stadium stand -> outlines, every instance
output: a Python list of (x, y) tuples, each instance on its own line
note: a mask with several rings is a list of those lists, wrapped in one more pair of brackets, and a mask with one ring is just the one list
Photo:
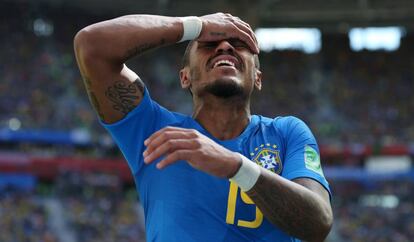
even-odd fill
[[(264, 90), (256, 95), (253, 101), (254, 112), (271, 116), (284, 115), (296, 115), (308, 121), (322, 145), (336, 143), (342, 144), (355, 143), (387, 145), (407, 143), (414, 139), (414, 127), (410, 119), (414, 101), (410, 91), (414, 88), (412, 61), (410, 59), (412, 36), (406, 35), (401, 47), (397, 52), (352, 52), (349, 48), (346, 35), (342, 35), (339, 42), (337, 36), (328, 36), (323, 40), (328, 43), (336, 42), (334, 46), (326, 46), (320, 53), (309, 55), (292, 51), (262, 53), (261, 60), (265, 76)], [(53, 36), (36, 36), (32, 29), (26, 27), (33, 19), (23, 19), (19, 22), (2, 22), (1, 30), (10, 34), (1, 36), (0, 41), (3, 47), (1, 55), (2, 82), (0, 87), (1, 107), (0, 122), (6, 128), (17, 118), (21, 130), (63, 131), (74, 133), (88, 141), (105, 134), (97, 122), (95, 116), (89, 105), (74, 59), (72, 47), (72, 40), (76, 30), (92, 21), (86, 17), (84, 23), (67, 26), (66, 17), (56, 17), (53, 21), (55, 30)], [(191, 113), (190, 97), (180, 90), (177, 73), (184, 46), (163, 50), (156, 55), (149, 55), (134, 61), (130, 65), (147, 83), (154, 97), (169, 108), (186, 113)], [(293, 93), (296, 101), (291, 101)], [(13, 29), (26, 29), (18, 32)]]
[(331, 241), (394, 241), (407, 242), (412, 241), (414, 224), (414, 218), (412, 214), (413, 208), (413, 196), (411, 192), (414, 184), (412, 180), (397, 180), (378, 181), (374, 183), (367, 181), (361, 183), (353, 181), (334, 181), (332, 184), (337, 196), (334, 203), (334, 208), (336, 220), (334, 227), (335, 235), (332, 233), (330, 237)]
[(1, 217), (0, 226), (0, 241), (4, 241), (15, 242), (19, 241), (36, 242), (40, 241), (51, 242), (58, 242), (58, 237), (55, 233), (50, 224), (50, 217), (48, 213), (43, 200), (28, 191), (21, 190), (11, 186), (8, 186), (0, 191), (0, 213)]
[[(32, 6), (26, 2), (17, 3), (8, 1), (0, 3), (0, 31), (7, 34), (0, 34), (0, 148), (0, 241), (43, 241), (47, 242), (102, 241), (140, 242), (145, 240), (142, 219), (135, 193), (124, 188), (132, 189), (133, 184), (126, 167), (112, 141), (99, 124), (86, 96), (74, 59), (72, 41), (76, 31), (90, 23), (111, 17), (113, 15), (95, 15), (76, 9), (67, 9), (57, 12), (46, 7)], [(338, 242), (354, 241), (375, 242), (387, 241), (408, 242), (414, 238), (414, 174), (410, 171), (381, 179), (364, 171), (365, 159), (372, 155), (414, 156), (414, 124), (413, 120), (414, 100), (414, 85), (413, 32), (407, 32), (398, 51), (354, 52), (350, 50), (346, 34), (331, 33), (323, 35), (323, 47), (320, 53), (310, 55), (294, 51), (276, 51), (261, 54), (261, 64), (264, 75), (264, 89), (253, 97), (253, 112), (269, 116), (292, 115), (300, 117), (310, 125), (321, 146), (322, 157), (326, 166), (341, 169), (341, 176), (333, 175), (328, 168), (325, 173), (332, 186), (335, 221), (334, 227), (327, 241)], [(129, 64), (146, 82), (153, 97), (166, 107), (185, 113), (191, 113), (190, 95), (180, 90), (177, 71), (185, 45), (180, 45), (132, 60)], [(49, 35), (33, 28), (36, 19), (53, 24), (53, 33)], [(49, 188), (48, 192), (38, 191), (43, 185)], [(108, 175), (108, 170), (115, 170), (120, 173)], [(351, 169), (347, 174), (343, 167)]]

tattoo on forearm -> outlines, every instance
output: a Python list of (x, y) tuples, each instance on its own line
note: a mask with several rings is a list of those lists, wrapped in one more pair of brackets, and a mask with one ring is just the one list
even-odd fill
[(104, 120), (104, 116), (99, 103), (97, 99), (95, 94), (94, 93), (91, 89), (91, 82), (88, 76), (83, 76), (83, 80), (86, 88), (87, 93), (89, 97), (90, 101), (92, 105), (96, 111), (101, 120)]
[(114, 105), (113, 106), (114, 109), (119, 111), (126, 115), (128, 113), (136, 106), (137, 100), (140, 100), (143, 92), (143, 88), (142, 83), (138, 80), (134, 82), (129, 84), (119, 81), (112, 86), (111, 86), (106, 90), (105, 95)]
[[(247, 192), (248, 196), (252, 199), (262, 212), (270, 221), (281, 229), (289, 234), (295, 235), (299, 237), (307, 238), (314, 237), (315, 233), (317, 234), (318, 228), (314, 226), (321, 220), (322, 213), (315, 214), (315, 208), (320, 206), (312, 199), (307, 199), (306, 203), (302, 202), (307, 195), (303, 193), (299, 195), (293, 193), (302, 193), (298, 191), (295, 192), (291, 190), (284, 188), (276, 182), (264, 178), (269, 175), (265, 173), (259, 179), (253, 189)], [(280, 191), (280, 194), (270, 193), (268, 187), (274, 187), (275, 189)]]
[(166, 41), (163, 37), (158, 43), (145, 43), (128, 50), (126, 53), (125, 58), (126, 59), (132, 58), (132, 57), (149, 50), (165, 44)]

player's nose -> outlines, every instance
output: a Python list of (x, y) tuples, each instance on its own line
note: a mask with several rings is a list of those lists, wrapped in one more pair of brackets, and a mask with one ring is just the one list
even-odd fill
[(234, 50), (234, 48), (229, 41), (225, 40), (223, 40), (219, 42), (216, 48), (216, 52), (233, 52)]

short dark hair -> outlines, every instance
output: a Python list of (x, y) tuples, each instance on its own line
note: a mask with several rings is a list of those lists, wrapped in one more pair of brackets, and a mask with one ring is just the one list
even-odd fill
[[(182, 68), (183, 68), (189, 65), (190, 57), (190, 53), (191, 49), (195, 42), (195, 40), (191, 40), (188, 44), (185, 50), (182, 60)], [(260, 69), (260, 62), (257, 54), (255, 54), (254, 57), (255, 67), (258, 69)]]
[(191, 40), (188, 44), (185, 50), (182, 60), (182, 68), (183, 68), (189, 65), (190, 52), (193, 45), (194, 45), (195, 41), (196, 40)]

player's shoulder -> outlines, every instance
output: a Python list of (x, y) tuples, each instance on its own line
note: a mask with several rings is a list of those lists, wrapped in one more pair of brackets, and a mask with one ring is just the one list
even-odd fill
[(276, 128), (285, 128), (292, 127), (292, 126), (305, 124), (304, 121), (297, 117), (293, 116), (278, 116), (274, 118), (272, 118), (261, 116), (260, 115), (258, 116), (261, 124), (268, 125), (272, 125)]
[(303, 120), (297, 117), (293, 116), (278, 116), (274, 118), (265, 117), (263, 116), (259, 116), (260, 124), (269, 128), (273, 129), (278, 133), (284, 136), (286, 136), (292, 133), (292, 131), (299, 131), (303, 130), (308, 129), (308, 127)]

